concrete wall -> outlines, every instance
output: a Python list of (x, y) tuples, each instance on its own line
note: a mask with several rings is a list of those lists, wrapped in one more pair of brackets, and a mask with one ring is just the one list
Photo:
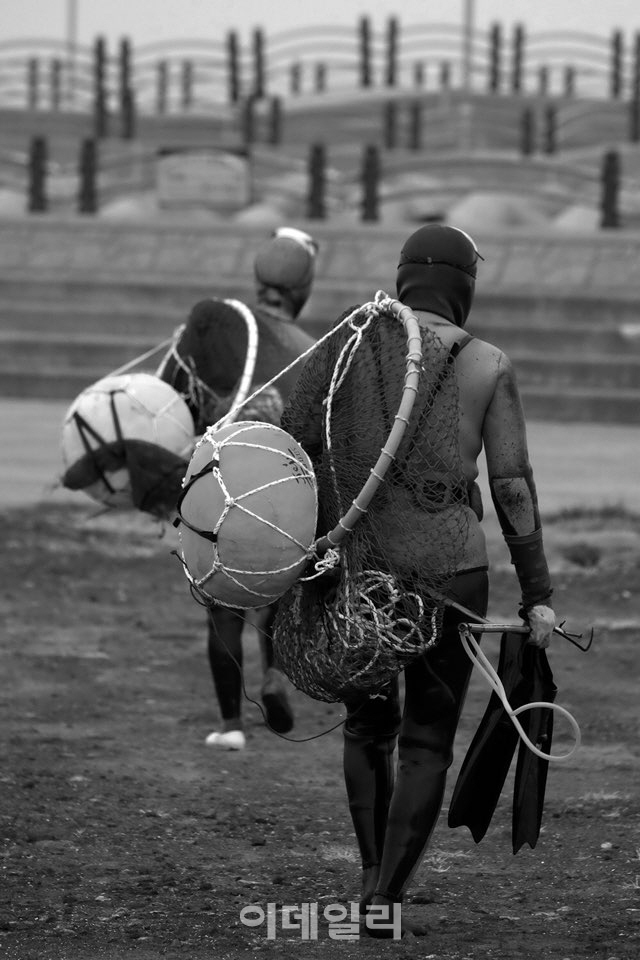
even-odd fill
[[(45, 214), (0, 221), (0, 284), (11, 279), (23, 280), (27, 296), (29, 281), (106, 281), (157, 284), (160, 291), (168, 284), (207, 288), (207, 284), (234, 284), (251, 277), (253, 256), (269, 230), (243, 228), (218, 223), (207, 225), (173, 221), (141, 223), (103, 221), (89, 216), (64, 219)], [(516, 296), (537, 301), (547, 298), (562, 299), (640, 300), (640, 234), (605, 231), (593, 236), (523, 234), (515, 231), (500, 235), (474, 237), (485, 260), (479, 267), (478, 296)], [(366, 224), (350, 231), (321, 223), (296, 224), (310, 230), (320, 243), (317, 271), (319, 289), (346, 293), (350, 302), (372, 297), (379, 287), (392, 294), (399, 249), (412, 228), (396, 230)]]
[[(144, 224), (36, 215), (0, 223), (0, 395), (72, 398), (89, 383), (163, 341), (187, 315), (194, 302), (206, 296), (236, 296), (251, 304), (254, 292), (252, 273), (254, 254), (269, 230), (171, 222)], [(469, 328), (473, 333), (502, 347), (514, 361), (527, 414), (545, 420), (565, 419), (636, 423), (640, 420), (640, 234), (610, 232), (594, 237), (513, 233), (503, 236), (475, 236), (483, 256)], [(379, 288), (393, 296), (398, 253), (411, 228), (395, 231), (372, 225), (350, 231), (316, 223), (306, 225), (320, 242), (317, 281), (301, 321), (318, 336), (347, 307), (372, 299)]]

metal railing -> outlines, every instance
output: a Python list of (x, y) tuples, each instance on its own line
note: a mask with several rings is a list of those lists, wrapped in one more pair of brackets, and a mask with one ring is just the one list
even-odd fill
[(362, 90), (468, 90), (478, 93), (533, 95), (629, 100), (640, 98), (640, 32), (630, 37), (616, 29), (607, 37), (574, 31), (528, 33), (522, 24), (507, 33), (499, 22), (469, 38), (461, 25), (441, 23), (405, 24), (393, 16), (382, 26), (362, 16), (351, 31), (341, 26), (316, 26), (272, 33), (257, 28), (245, 37), (234, 31), (208, 39), (185, 39), (137, 46), (124, 37), (115, 49), (108, 49), (105, 39), (98, 36), (91, 46), (72, 46), (56, 40), (17, 39), (0, 42), (0, 107), (36, 110), (118, 110), (129, 99), (138, 113), (205, 113), (214, 106), (233, 104), (246, 97), (286, 96)]

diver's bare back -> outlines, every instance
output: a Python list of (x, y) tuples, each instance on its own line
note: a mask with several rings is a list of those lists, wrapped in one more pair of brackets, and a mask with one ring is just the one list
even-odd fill
[[(456, 377), (459, 390), (459, 448), (464, 472), (470, 491), (478, 475), (478, 458), (484, 446), (489, 481), (492, 487), (495, 480), (506, 477), (518, 499), (519, 524), (525, 524), (519, 532), (528, 532), (535, 528), (535, 491), (527, 449), (525, 421), (513, 367), (508, 357), (496, 346), (474, 337), (456, 357)], [(462, 569), (478, 567), (487, 564), (486, 542), (480, 523), (481, 511), (476, 500), (474, 508), (468, 510), (469, 525)], [(421, 324), (434, 331), (446, 346), (463, 342), (468, 338), (462, 329), (434, 315), (415, 310)], [(475, 498), (481, 495), (476, 486)]]
[[(490, 475), (515, 476), (528, 468), (525, 427), (520, 399), (511, 362), (498, 347), (474, 337), (456, 357), (456, 377), (459, 390), (460, 424), (459, 442), (464, 471), (469, 485), (478, 477), (477, 461), (484, 443)], [(419, 311), (415, 311), (421, 324), (429, 328), (448, 346), (464, 341), (467, 336), (463, 330), (441, 318)]]

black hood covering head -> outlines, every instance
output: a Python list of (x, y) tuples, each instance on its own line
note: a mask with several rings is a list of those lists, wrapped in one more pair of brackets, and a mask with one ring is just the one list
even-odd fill
[(472, 239), (463, 230), (444, 224), (426, 224), (411, 235), (403, 246), (397, 271), (396, 285), (397, 295), (400, 301), (413, 309), (426, 311), (442, 317), (460, 327), (464, 326), (472, 304), (478, 259), (482, 259)]
[(315, 271), (315, 263), (318, 247), (312, 237), (305, 232), (291, 227), (279, 227), (267, 242), (260, 247), (254, 260), (254, 270), (255, 278), (264, 303), (269, 303), (268, 292), (271, 287), (286, 302), (293, 317), (297, 317), (310, 295)]

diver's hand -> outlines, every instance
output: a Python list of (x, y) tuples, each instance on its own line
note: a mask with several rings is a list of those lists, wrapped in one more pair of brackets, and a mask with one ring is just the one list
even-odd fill
[(530, 633), (526, 642), (543, 649), (549, 646), (554, 628), (556, 624), (556, 618), (553, 609), (543, 604), (538, 604), (529, 609), (526, 613), (526, 619), (530, 628)]

